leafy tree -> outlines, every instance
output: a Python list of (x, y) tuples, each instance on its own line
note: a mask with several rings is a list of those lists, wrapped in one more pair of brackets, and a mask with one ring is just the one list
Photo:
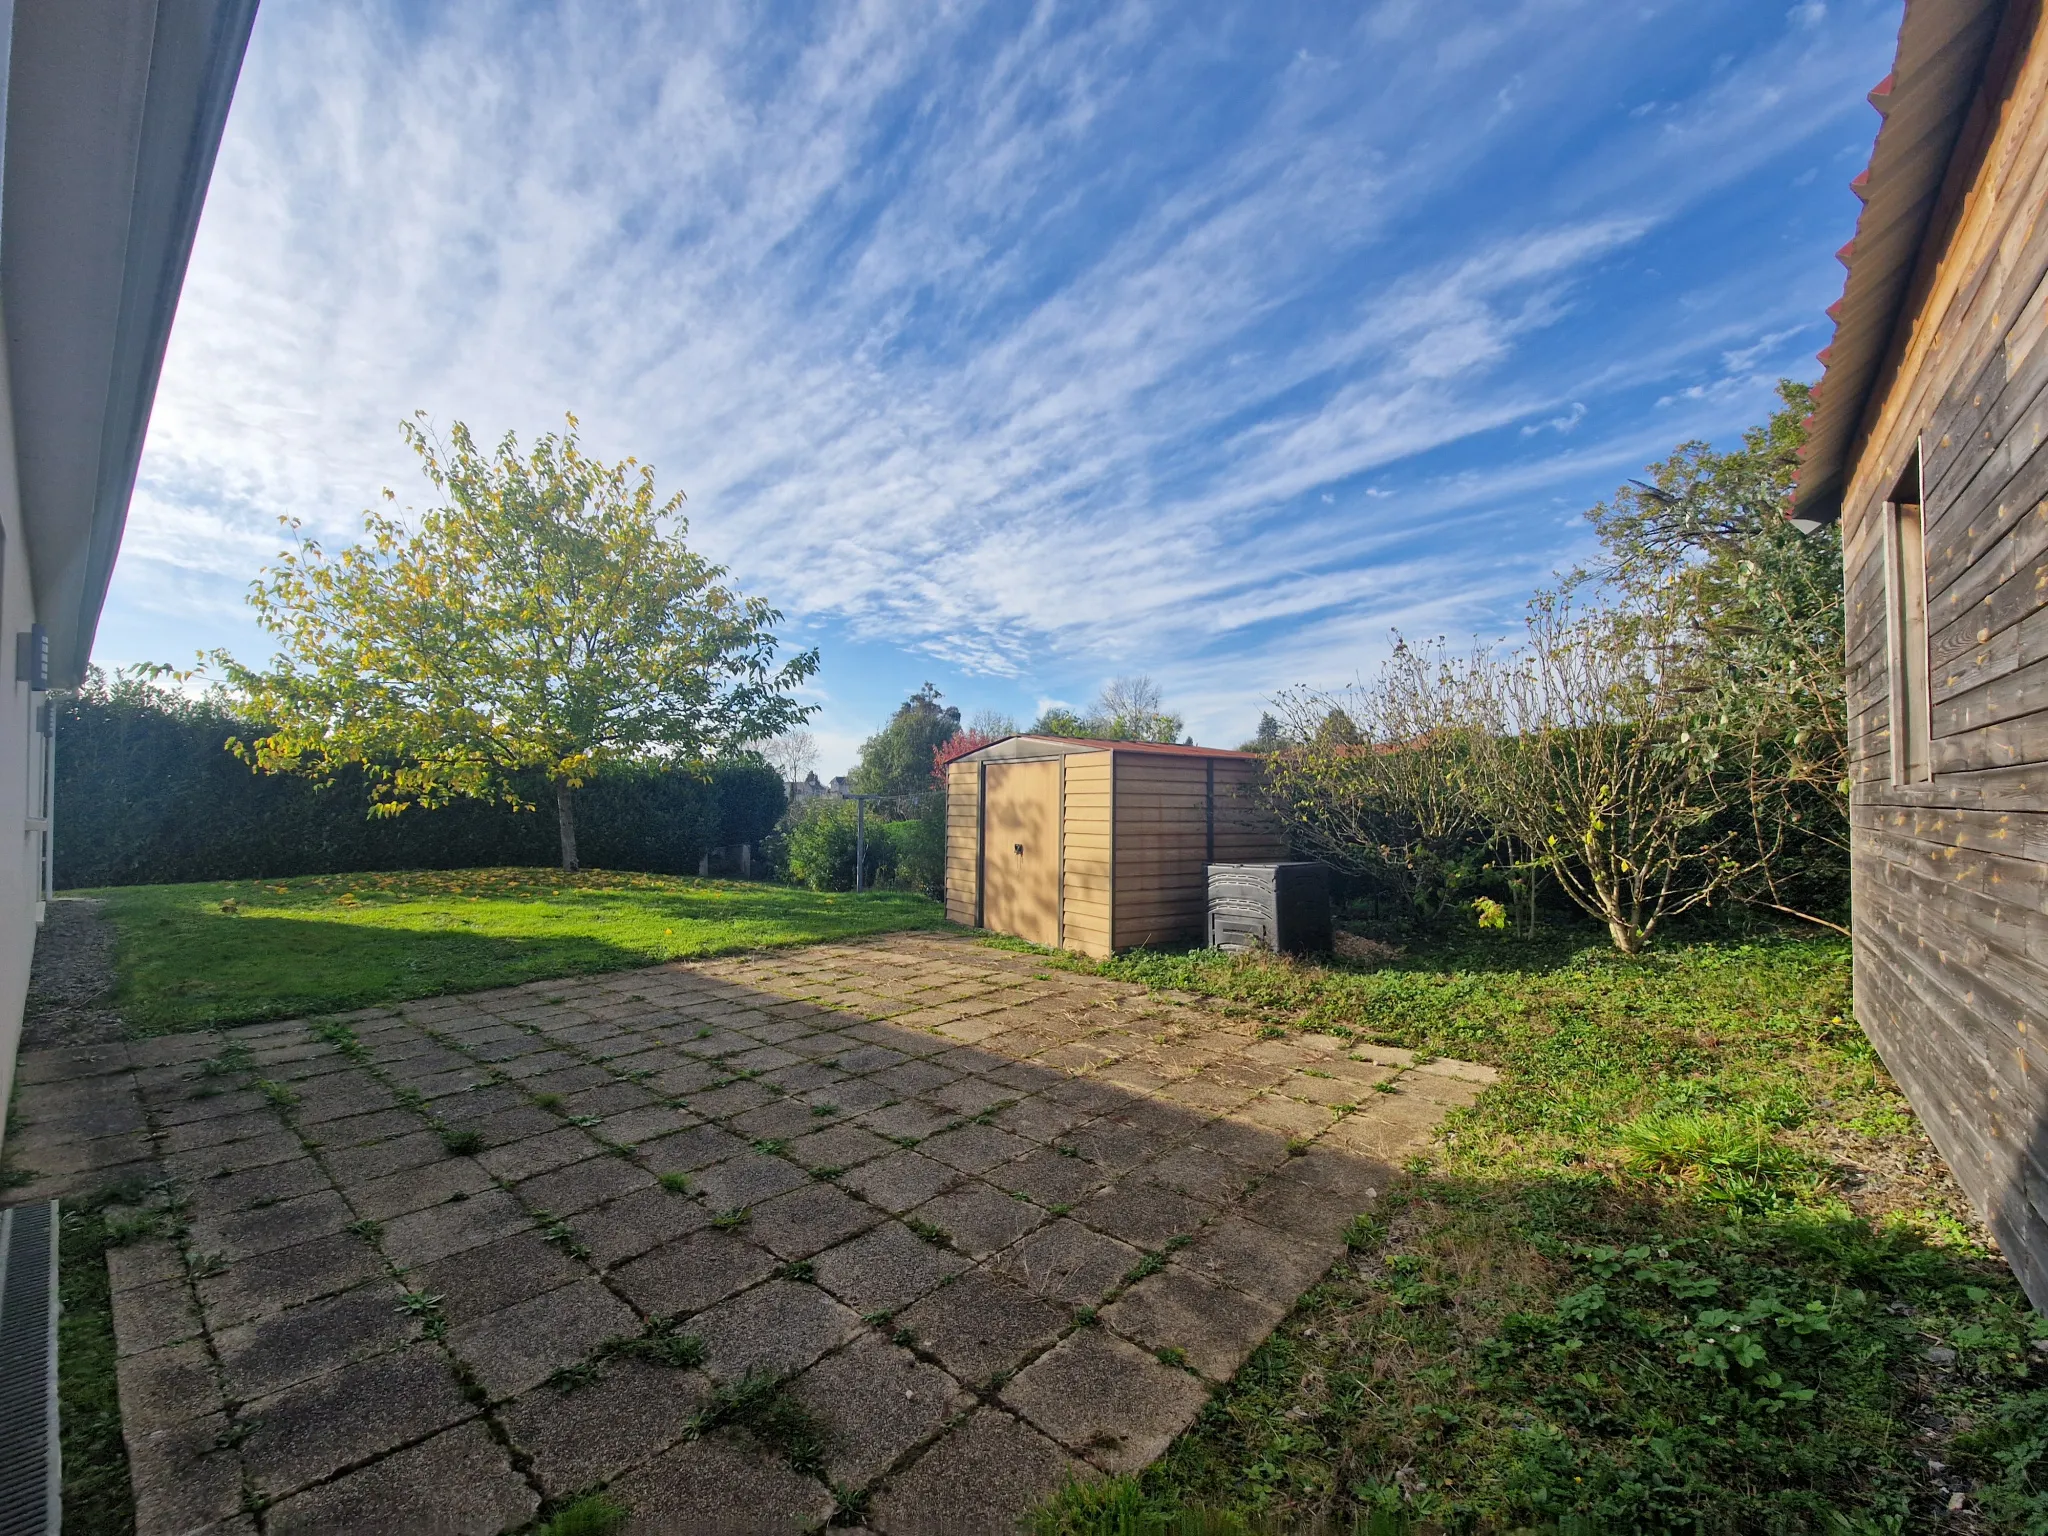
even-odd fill
[(1002, 738), (971, 726), (962, 730), (935, 749), (932, 776), (935, 782), (942, 787), (946, 784), (947, 770), (951, 763)]
[[(1348, 710), (1334, 706), (1327, 709), (1314, 725), (1312, 740), (1325, 747), (1359, 746), (1371, 738), (1355, 723)], [(1396, 653), (1386, 672), (1386, 680), (1391, 687), (1405, 665), (1414, 659), (1414, 653), (1397, 644)], [(1393, 718), (1382, 722), (1382, 726), (1396, 732), (1408, 732), (1411, 724), (1396, 707)], [(1392, 705), (1389, 697), (1385, 700), (1367, 700), (1368, 705), (1377, 713), (1382, 703)], [(1406, 740), (1406, 735), (1387, 736), (1383, 730), (1381, 740)]]
[(1588, 513), (1604, 551), (1598, 563), (1574, 573), (1570, 587), (1596, 585), (1632, 609), (1659, 611), (1699, 727), (1693, 743), (1719, 774), (1741, 780), (1740, 811), (1757, 854), (1740, 894), (1776, 910), (1840, 928), (1807, 908), (1845, 895), (1848, 835), (1847, 737), (1841, 544), (1838, 526), (1803, 535), (1783, 516), (1812, 399), (1808, 385), (1783, 380), (1778, 410), (1727, 454), (1692, 441), (1650, 468), (1651, 482), (1633, 482)]
[[(813, 890), (830, 891), (854, 889), (857, 836), (855, 803), (844, 799), (824, 798), (793, 805), (778, 837), (777, 860), (783, 878)], [(880, 871), (881, 863), (891, 850), (885, 840), (870, 835), (865, 851), (868, 866), (861, 884), (870, 884)], [(868, 828), (872, 835), (879, 822), (871, 821)]]
[(1420, 908), (1454, 890), (1474, 846), (1520, 855), (1507, 871), (1522, 902), (1534, 886), (1516, 875), (1547, 874), (1628, 953), (1638, 953), (1672, 917), (1727, 894), (1836, 927), (1814, 910), (1842, 897), (1847, 837), (1840, 538), (1833, 529), (1809, 539), (1782, 516), (1810, 401), (1805, 385), (1781, 384), (1782, 407), (1727, 454), (1690, 442), (1590, 513), (1603, 558), (1532, 600), (1521, 645), (1453, 662), (1440, 648), (1398, 646), (1376, 682), (1338, 697), (1302, 692), (1287, 700), (1288, 727), (1301, 745), (1275, 755), (1267, 778), (1273, 802), (1303, 846), (1345, 868), (1405, 870)]
[(1087, 715), (1060, 705), (1044, 711), (1032, 727), (1033, 733), (1118, 741), (1174, 743), (1180, 740), (1184, 722), (1181, 716), (1164, 710), (1161, 690), (1149, 676), (1119, 676), (1106, 683)]
[(1242, 743), (1239, 750), (1248, 752), (1271, 753), (1279, 751), (1286, 743), (1280, 722), (1271, 711), (1262, 712), (1258, 726), (1252, 738)]
[(249, 596), (261, 622), (282, 644), (270, 670), (256, 671), (217, 651), (213, 659), (273, 731), (240, 748), (259, 769), (329, 780), (345, 765), (358, 765), (373, 783), (373, 815), (470, 798), (521, 804), (519, 778), (538, 772), (554, 792), (563, 869), (577, 869), (574, 794), (603, 764), (648, 758), (701, 763), (798, 725), (813, 711), (789, 696), (819, 665), (815, 649), (776, 665), (778, 610), (725, 584), (726, 572), (686, 546), (680, 494), (657, 504), (653, 470), (630, 459), (608, 466), (582, 454), (571, 415), (565, 433), (542, 435), (525, 454), (511, 433), (486, 452), (457, 421), (445, 446), (414, 422), (402, 429), (444, 503), (417, 515), (366, 511), (366, 540), (331, 555), (284, 518), (297, 539)]
[(1099, 735), (1099, 722), (1064, 706), (1054, 706), (1043, 711), (1030, 727), (1031, 733), (1077, 738), (1092, 738)]
[(860, 760), (851, 777), (855, 793), (867, 795), (906, 795), (930, 790), (936, 751), (960, 732), (960, 710), (942, 704), (940, 692), (928, 681), (896, 710), (886, 725), (863, 744)]

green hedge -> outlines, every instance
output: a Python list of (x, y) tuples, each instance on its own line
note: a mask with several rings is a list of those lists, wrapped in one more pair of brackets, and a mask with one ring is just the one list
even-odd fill
[[(224, 748), (226, 738), (254, 733), (215, 701), (190, 701), (144, 684), (95, 682), (58, 705), (55, 882), (61, 888), (255, 878), (403, 869), (556, 864), (560, 853), (552, 795), (538, 779), (524, 790), (537, 812), (474, 802), (371, 819), (366, 783), (354, 773), (323, 789), (297, 778), (257, 773)], [(707, 849), (762, 841), (785, 810), (785, 790), (773, 768), (743, 760), (698, 770), (649, 767), (609, 771), (578, 793), (577, 819), (580, 860), (589, 867), (693, 875)]]

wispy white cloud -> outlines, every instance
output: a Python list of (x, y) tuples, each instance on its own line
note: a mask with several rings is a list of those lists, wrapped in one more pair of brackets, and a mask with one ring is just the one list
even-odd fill
[[(1675, 5), (1620, 20), (1592, 0), (1529, 0), (1464, 16), (1401, 2), (1303, 20), (1247, 9), (863, 4), (822, 9), (478, 4), (422, 14), (393, 5), (275, 0), (262, 11), (173, 339), (110, 621), (123, 637), (223, 635), (251, 648), (234, 606), (287, 511), (334, 540), (382, 485), (419, 490), (394, 424), (416, 406), (489, 432), (544, 430), (573, 408), (597, 451), (638, 455), (687, 492), (694, 538), (827, 643), (827, 728), (857, 741), (862, 688), (833, 672), (833, 642), (872, 645), (1051, 699), (1129, 667), (1161, 675), (1197, 730), (1225, 730), (1263, 692), (1358, 666), (1395, 622), (1456, 627), (1497, 621), (1578, 537), (1568, 515), (1502, 514), (1648, 456), (1683, 431), (1723, 432), (1798, 331), (1796, 301), (1706, 270), (1677, 294), (1644, 274), (1684, 256), (1688, 218), (1756, 166), (1842, 124), (1885, 8), (1772, 20), (1725, 69), (1630, 80), (1658, 29), (1706, 24)], [(1683, 328), (1654, 311), (1692, 292), (1700, 308)]]

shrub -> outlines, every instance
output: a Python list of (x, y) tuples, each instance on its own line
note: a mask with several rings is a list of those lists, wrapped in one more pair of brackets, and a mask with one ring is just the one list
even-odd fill
[[(857, 806), (852, 800), (814, 799), (792, 811), (781, 841), (779, 862), (785, 878), (815, 891), (853, 890), (857, 836)], [(884, 873), (893, 872), (893, 851), (880, 823), (872, 819), (867, 829), (867, 883), (873, 883)]]
[[(887, 883), (941, 900), (944, 894), (946, 822), (945, 800), (935, 797), (925, 802), (917, 816), (884, 824), (889, 861), (893, 866), (892, 877)], [(875, 831), (871, 822), (870, 835)]]

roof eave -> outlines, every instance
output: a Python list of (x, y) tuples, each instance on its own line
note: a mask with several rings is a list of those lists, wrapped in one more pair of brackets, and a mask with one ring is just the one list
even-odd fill
[(1902, 21), (1894, 70), (1869, 96), (1883, 117), (1868, 166), (1850, 185), (1865, 200), (1854, 237), (1838, 254), (1848, 270), (1842, 298), (1829, 312), (1837, 317), (1836, 333), (1821, 355), (1825, 364), (1788, 514), (1796, 527), (1814, 532), (1839, 518), (1850, 475), (1882, 382), (1896, 361), (1899, 326), (1912, 298), (1927, 241), (1952, 199), (1949, 188), (1959, 143), (1974, 107), (2006, 5), (2004, 0), (1911, 0)]
[(16, 0), (7, 70), (4, 188), (0, 188), (0, 314), (4, 314), (18, 484), (35, 607), (50, 633), (53, 683), (66, 687), (82, 680), (122, 537), (154, 395), (201, 208), (256, 11), (258, 0), (119, 0), (86, 6), (62, 0)]

